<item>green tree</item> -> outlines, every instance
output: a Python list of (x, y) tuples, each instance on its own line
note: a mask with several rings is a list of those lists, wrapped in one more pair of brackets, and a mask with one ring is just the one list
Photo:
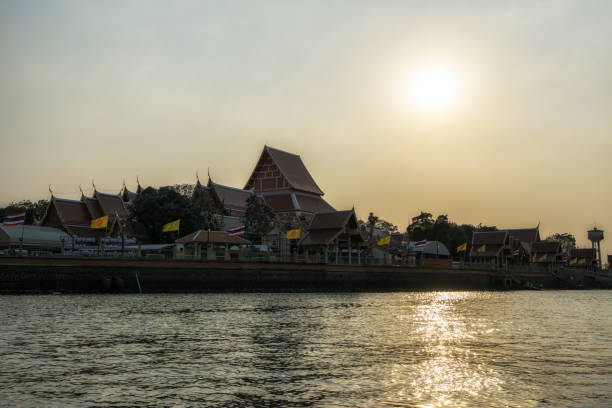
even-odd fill
[(49, 204), (49, 200), (39, 200), (35, 202), (28, 200), (23, 200), (18, 202), (12, 202), (7, 206), (3, 208), (0, 208), (0, 219), (2, 219), (8, 215), (26, 210), (25, 223), (27, 225), (33, 225), (42, 219)]
[(246, 232), (247, 238), (252, 242), (257, 243), (261, 243), (264, 235), (269, 231), (274, 219), (274, 215), (271, 209), (261, 199), (254, 195), (252, 195), (247, 200), (247, 207), (245, 217)]
[(569, 255), (572, 249), (576, 248), (576, 241), (575, 237), (571, 234), (567, 233), (555, 233), (545, 239), (545, 241), (555, 241), (560, 243), (561, 251), (564, 255)]
[(161, 233), (163, 225), (180, 218), (180, 235), (183, 236), (199, 229), (201, 222), (197, 209), (190, 198), (178, 192), (171, 187), (163, 187), (156, 189), (149, 187), (142, 191), (132, 205), (129, 218), (130, 229), (138, 238), (145, 242), (156, 243), (173, 241), (177, 236), (176, 232)]

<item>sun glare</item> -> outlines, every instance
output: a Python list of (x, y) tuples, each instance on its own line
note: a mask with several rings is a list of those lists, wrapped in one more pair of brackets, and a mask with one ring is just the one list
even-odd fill
[(429, 112), (438, 112), (448, 109), (455, 101), (457, 97), (458, 85), (457, 77), (452, 71), (442, 67), (432, 66), (425, 66), (413, 71), (407, 79), (403, 91), (404, 93), (403, 97), (409, 101), (416, 109)]

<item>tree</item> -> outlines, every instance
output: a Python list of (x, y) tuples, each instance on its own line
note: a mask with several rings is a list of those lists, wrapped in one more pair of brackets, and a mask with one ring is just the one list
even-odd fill
[(245, 222), (247, 234), (247, 239), (251, 240), (252, 242), (261, 243), (264, 235), (268, 232), (274, 218), (274, 215), (271, 209), (261, 199), (254, 195), (252, 195), (247, 200), (247, 207), (245, 215)]
[(545, 241), (554, 241), (560, 243), (561, 251), (564, 255), (569, 255), (572, 249), (576, 248), (576, 241), (575, 237), (571, 234), (567, 233), (554, 233), (554, 234), (546, 238)]
[(35, 224), (42, 219), (49, 204), (49, 200), (39, 200), (35, 202), (28, 200), (24, 200), (17, 202), (12, 202), (7, 206), (3, 208), (0, 208), (0, 219), (2, 219), (8, 215), (26, 210), (25, 223), (27, 225), (31, 225)]
[(137, 237), (146, 242), (156, 243), (172, 241), (179, 235), (175, 232), (162, 233), (163, 225), (180, 218), (180, 236), (185, 235), (195, 231), (200, 228), (201, 220), (196, 208), (191, 199), (179, 193), (173, 187), (162, 187), (158, 189), (148, 187), (140, 193), (132, 205), (129, 218), (129, 224), (131, 229)]

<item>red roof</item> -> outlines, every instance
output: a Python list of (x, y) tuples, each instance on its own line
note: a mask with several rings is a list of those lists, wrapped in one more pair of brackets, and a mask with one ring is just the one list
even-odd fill
[(82, 196), (81, 200), (85, 205), (92, 219), (93, 218), (97, 218), (101, 217), (105, 214), (104, 213), (101, 208), (97, 199), (95, 198)]

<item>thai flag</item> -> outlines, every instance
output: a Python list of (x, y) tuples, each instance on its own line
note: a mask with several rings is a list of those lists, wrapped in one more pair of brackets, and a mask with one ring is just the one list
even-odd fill
[(516, 249), (518, 250), (514, 250), (512, 253), (513, 256), (519, 256), (520, 252), (520, 250)]
[(422, 248), (426, 247), (427, 243), (427, 240), (424, 240), (416, 242), (414, 247), (417, 248)]
[(246, 228), (244, 224), (230, 229), (227, 231), (230, 237), (233, 237), (244, 236), (246, 232)]
[(10, 215), (6, 216), (3, 221), (3, 225), (6, 226), (24, 225), (26, 212), (24, 210), (23, 212), (17, 213)]

